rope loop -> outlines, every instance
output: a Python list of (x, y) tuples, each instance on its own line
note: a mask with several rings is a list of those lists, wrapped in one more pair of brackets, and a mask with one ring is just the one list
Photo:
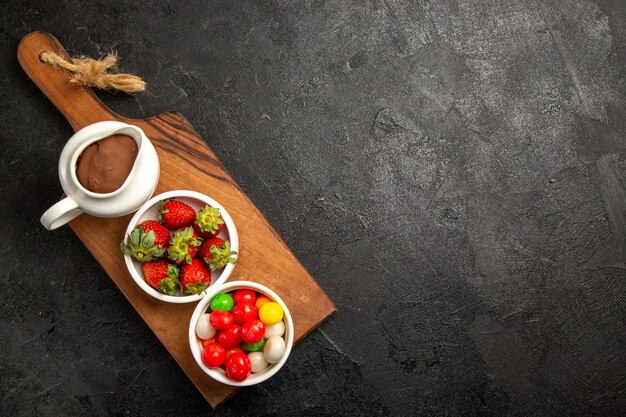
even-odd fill
[(63, 57), (53, 52), (47, 51), (43, 51), (40, 55), (40, 60), (57, 68), (64, 68), (72, 73), (70, 81), (75, 84), (86, 87), (94, 87), (99, 89), (120, 91), (131, 94), (145, 91), (146, 84), (140, 77), (130, 74), (122, 74), (108, 72), (116, 69), (117, 57), (116, 53), (108, 54), (104, 58), (97, 60), (83, 56), (68, 61)]

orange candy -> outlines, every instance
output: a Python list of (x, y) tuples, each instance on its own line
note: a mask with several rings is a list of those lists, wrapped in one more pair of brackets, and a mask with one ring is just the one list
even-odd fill
[(266, 304), (267, 303), (272, 301), (271, 299), (263, 295), (259, 295), (256, 300), (255, 302), (255, 306), (260, 310), (262, 306)]
[(202, 342), (202, 346), (205, 347), (209, 344), (214, 342), (215, 341), (214, 338), (210, 338), (212, 339), (205, 339), (207, 340), (202, 339), (201, 342)]
[(227, 349), (226, 352), (226, 359), (228, 359), (228, 357), (234, 353), (238, 352), (242, 352), (243, 354), (243, 349), (239, 347), (234, 347), (236, 348)]

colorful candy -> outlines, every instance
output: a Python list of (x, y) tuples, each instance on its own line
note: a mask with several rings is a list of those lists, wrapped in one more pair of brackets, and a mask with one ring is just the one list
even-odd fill
[(240, 347), (234, 347), (236, 348), (227, 349), (226, 352), (226, 360), (229, 357), (234, 353), (242, 353), (244, 352), (242, 348)]
[(202, 314), (199, 319), (196, 325), (196, 333), (199, 338), (204, 339), (208, 339), (212, 338), (215, 334), (216, 330), (210, 323), (210, 314)]
[(264, 347), (266, 339), (261, 339), (260, 341), (254, 344), (251, 344), (243, 342), (241, 345), (241, 348), (246, 351), (250, 352), (257, 351), (261, 351)]
[(227, 349), (238, 347), (242, 340), (241, 337), (241, 325), (233, 324), (225, 330), (219, 332), (217, 337), (218, 343), (222, 346)]
[(262, 322), (266, 325), (271, 325), (275, 324), (279, 322), (283, 319), (283, 312), (282, 308), (279, 303), (273, 302), (268, 302), (263, 305), (259, 310), (259, 317)]
[(213, 311), (220, 310), (226, 311), (230, 312), (233, 309), (234, 303), (233, 297), (228, 294), (217, 294), (211, 301), (210, 306)]
[(286, 352), (284, 313), (280, 304), (273, 301), (266, 296), (247, 289), (241, 289), (233, 292), (217, 294), (210, 302), (210, 311), (200, 316), (196, 326), (196, 334), (203, 344), (202, 361), (206, 366), (212, 368), (223, 367), (228, 377), (235, 381), (243, 381), (252, 373), (264, 372), (270, 365), (280, 362)]
[(256, 351), (248, 353), (248, 357), (251, 364), (251, 373), (258, 373), (264, 370), (268, 366), (268, 362), (264, 358), (263, 352)]
[(225, 330), (229, 328), (234, 323), (234, 319), (231, 314), (225, 311), (221, 310), (216, 310), (211, 313), (210, 316), (209, 322), (212, 327), (217, 330)]
[(255, 302), (255, 306), (259, 309), (265, 304), (272, 301), (271, 299), (266, 296), (262, 295), (258, 296)]
[(232, 310), (232, 314), (236, 323), (243, 324), (248, 321), (254, 319), (258, 318), (258, 310), (253, 304), (247, 303), (242, 304), (236, 304)]
[(250, 304), (254, 305), (257, 297), (255, 291), (245, 289), (235, 290), (233, 297), (235, 304)]
[(202, 357), (203, 363), (208, 367), (213, 368), (221, 366), (224, 361), (226, 357), (225, 349), (217, 343), (213, 342), (205, 346), (203, 350)]
[(229, 356), (229, 358), (225, 360), (225, 365), (227, 376), (235, 381), (243, 381), (250, 375), (251, 371), (251, 363), (248, 357), (245, 353), (237, 352)]
[(268, 338), (266, 342), (263, 350), (264, 358), (267, 362), (271, 364), (279, 362), (285, 352), (286, 348), (285, 340), (279, 336), (273, 336)]
[(285, 326), (283, 321), (279, 321), (278, 323), (271, 325), (265, 327), (265, 333), (264, 337), (269, 338), (273, 336), (283, 336), (283, 335), (285, 331)]
[(211, 339), (202, 339), (201, 343), (202, 343), (203, 348), (207, 346), (209, 344), (215, 342), (215, 339), (213, 338), (209, 338)]
[(242, 341), (246, 343), (253, 344), (260, 342), (263, 338), (265, 333), (265, 325), (261, 321), (256, 319), (252, 319), (244, 323), (241, 330), (241, 337)]

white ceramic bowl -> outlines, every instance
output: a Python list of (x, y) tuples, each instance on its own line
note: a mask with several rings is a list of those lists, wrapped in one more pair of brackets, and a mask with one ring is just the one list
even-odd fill
[[(189, 326), (189, 342), (192, 353), (199, 367), (211, 377), (219, 382), (229, 385), (238, 387), (254, 385), (262, 382), (268, 379), (278, 372), (287, 360), (292, 348), (294, 339), (294, 326), (292, 317), (287, 306), (277, 294), (265, 286), (254, 282), (246, 281), (235, 281), (220, 285), (210, 286), (206, 295), (197, 305), (192, 315)], [(201, 341), (196, 334), (196, 325), (201, 315), (209, 309), (209, 305), (213, 297), (219, 293), (224, 293), (234, 291), (240, 289), (249, 289), (264, 294), (272, 300), (280, 304), (284, 312), (283, 320), (285, 324), (285, 332), (283, 336), (285, 340), (286, 348), (285, 352), (280, 361), (274, 364), (270, 364), (265, 370), (259, 373), (252, 373), (244, 380), (240, 382), (234, 381), (227, 377), (225, 370), (222, 368), (210, 368), (205, 365), (202, 360), (203, 347)]]
[[(216, 201), (205, 195), (194, 191), (182, 190), (174, 190), (157, 195), (142, 205), (131, 219), (124, 235), (124, 240), (138, 224), (145, 220), (158, 220), (159, 201), (168, 198), (175, 198), (191, 206), (197, 211), (207, 204), (220, 210), (225, 225), (218, 237), (230, 241), (231, 250), (238, 252), (239, 248), (238, 235), (233, 221), (226, 209)], [(236, 264), (227, 264), (223, 269), (211, 272), (211, 284), (202, 294), (195, 294), (171, 296), (162, 293), (149, 286), (143, 276), (142, 263), (125, 254), (125, 262), (129, 273), (143, 291), (160, 300), (172, 303), (191, 303), (202, 299), (209, 290), (225, 282), (231, 274)]]

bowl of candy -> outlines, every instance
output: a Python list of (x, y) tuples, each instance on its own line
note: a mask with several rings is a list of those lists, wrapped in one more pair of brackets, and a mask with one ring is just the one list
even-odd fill
[(239, 245), (237, 232), (233, 221), (226, 209), (216, 201), (201, 193), (185, 190), (174, 190), (157, 195), (141, 206), (129, 222), (124, 239), (120, 245), (128, 271), (139, 287), (150, 295), (160, 300), (172, 303), (186, 303), (198, 301), (205, 296), (208, 288), (222, 284), (227, 280), (235, 267)]
[(234, 281), (219, 286), (211, 287), (204, 298), (199, 302), (191, 318), (189, 328), (189, 340), (191, 351), (200, 368), (212, 378), (222, 383), (233, 386), (250, 386), (267, 380), (279, 371), (286, 361), (293, 345), (294, 330), (292, 317), (286, 305), (277, 294), (265, 286), (254, 282), (244, 281)]

